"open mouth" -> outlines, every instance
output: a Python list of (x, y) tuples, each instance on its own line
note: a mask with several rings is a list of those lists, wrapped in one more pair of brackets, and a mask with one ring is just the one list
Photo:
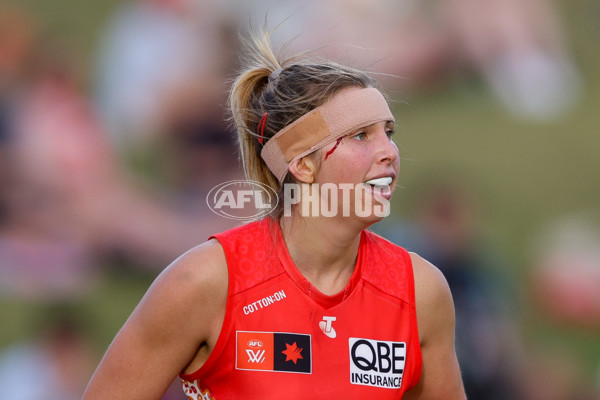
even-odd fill
[(381, 178), (377, 178), (364, 182), (367, 184), (377, 187), (383, 187), (381, 188), (388, 186), (392, 183), (393, 179), (392, 177), (382, 177)]
[(393, 177), (380, 177), (382, 178), (377, 178), (369, 180), (364, 182), (370, 190), (376, 197), (380, 196), (388, 200), (390, 200), (392, 194), (391, 185), (393, 181)]

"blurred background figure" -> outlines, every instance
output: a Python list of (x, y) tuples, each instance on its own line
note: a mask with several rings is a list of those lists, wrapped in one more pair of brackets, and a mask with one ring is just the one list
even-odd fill
[(551, 120), (563, 116), (579, 99), (581, 87), (579, 72), (572, 59), (559, 15), (552, 0), (492, 0), (483, 2), (475, 0), (442, 0), (440, 6), (449, 31), (449, 36), (456, 44), (449, 43), (449, 47), (467, 67), (474, 68), (483, 78), (500, 103), (513, 115), (536, 120)]
[(86, 328), (74, 309), (48, 306), (44, 310), (44, 314), (40, 316), (32, 338), (22, 340), (0, 351), (0, 392), (4, 398), (14, 400), (33, 400), (37, 399), (58, 400), (79, 400), (95, 366), (95, 353), (86, 332)]
[(521, 370), (524, 355), (517, 326), (516, 308), (520, 294), (518, 289), (512, 284), (510, 268), (502, 256), (490, 243), (482, 226), (481, 204), (473, 185), (464, 177), (437, 174), (421, 181), (422, 188), (415, 197), (413, 213), (414, 218), (406, 221), (383, 220), (379, 229), (383, 229), (391, 240), (419, 254), (439, 268), (445, 276), (452, 292), (456, 311), (456, 348), (467, 395), (469, 399), (521, 399), (523, 394)]
[(21, 7), (0, 5), (0, 227), (6, 215), (6, 199), (5, 195), (8, 176), (8, 165), (7, 161), (8, 155), (7, 143), (9, 142), (12, 131), (14, 103), (19, 94), (19, 89), (22, 82), (23, 67), (30, 52), (31, 45), (36, 27), (32, 17)]
[[(600, 212), (597, 208), (568, 213), (546, 222), (532, 238), (531, 267), (527, 276), (527, 281), (532, 302), (538, 311), (546, 318), (548, 325), (557, 324), (563, 327), (569, 327), (583, 337), (589, 336), (589, 341), (597, 343), (600, 336)], [(532, 398), (536, 399), (555, 398), (600, 399), (600, 388), (597, 379), (600, 368), (600, 361), (593, 349), (585, 348), (581, 351), (592, 357), (585, 357), (585, 363), (578, 359), (577, 345), (560, 346), (560, 348), (550, 353), (536, 355), (542, 362), (538, 364), (546, 371), (546, 377), (538, 377), (538, 383), (554, 390), (541, 391), (542, 395)], [(533, 390), (534, 383), (532, 383), (532, 394), (541, 390)]]
[(12, 105), (14, 97), (18, 96), (19, 88), (23, 78), (23, 69), (28, 58), (37, 26), (33, 18), (21, 7), (4, 5), (0, 5), (0, 144), (5, 143), (9, 135), (11, 122), (10, 118)]
[(224, 86), (223, 79), (227, 70), (227, 59), (233, 49), (222, 48), (224, 31), (222, 20), (217, 13), (220, 7), (211, 7), (208, 1), (176, 0), (134, 0), (124, 2), (116, 8), (101, 35), (96, 66), (95, 93), (100, 114), (117, 144), (123, 146), (142, 144), (158, 134), (168, 131), (178, 118), (199, 118), (198, 113), (207, 112), (202, 117), (209, 117), (214, 109), (214, 99), (223, 97)]
[(226, 80), (235, 65), (236, 30), (222, 14), (218, 5), (205, 0), (135, 0), (123, 3), (113, 11), (111, 18), (102, 31), (95, 68), (94, 95), (99, 114), (108, 128), (113, 143), (121, 155), (131, 158), (141, 157), (164, 166), (163, 183), (185, 195), (197, 193), (204, 194), (227, 177), (225, 173), (238, 171), (235, 158), (234, 131), (228, 127), (224, 107), (227, 99)]
[[(60, 85), (70, 79), (55, 62), (61, 58), (62, 54), (53, 56), (52, 61), (44, 56), (58, 49), (40, 48), (37, 35), (31, 36), (30, 44), (24, 52), (18, 75), (13, 76), (12, 84), (17, 88), (11, 99), (8, 117), (9, 121), (2, 160), (4, 178), (2, 194), (4, 210), (4, 217), (0, 226), (0, 270), (5, 278), (0, 284), (3, 293), (16, 294), (31, 297), (50, 296), (84, 291), (88, 283), (91, 261), (83, 241), (74, 234), (70, 240), (63, 233), (70, 228), (64, 214), (59, 212), (60, 208), (69, 209), (69, 199), (53, 187), (64, 187), (70, 183), (71, 175), (79, 173), (79, 165), (67, 165), (71, 160), (56, 160), (65, 147), (51, 136), (44, 133), (48, 130), (67, 135), (72, 133), (64, 116), (66, 96), (60, 97)], [(66, 153), (77, 146), (77, 142), (68, 142)]]
[(534, 239), (533, 265), (530, 276), (531, 291), (538, 306), (553, 318), (563, 323), (582, 327), (600, 333), (600, 215), (597, 211), (591, 211), (576, 213), (547, 223), (545, 227)]
[[(109, 141), (106, 131), (91, 107), (75, 71), (70, 67), (71, 60), (58, 43), (44, 41), (39, 44), (30, 69), (30, 75), (13, 107), (13, 125), (5, 148), (7, 155), (5, 160), (4, 220), (0, 230), (1, 269), (10, 279), (2, 280), (1, 289), (35, 297), (54, 292), (84, 293), (93, 278), (100, 259), (124, 258), (132, 265), (148, 268), (162, 268), (184, 251), (204, 240), (215, 228), (229, 226), (229, 221), (212, 214), (199, 198), (197, 204), (182, 204), (154, 189), (124, 168)], [(230, 167), (219, 171), (218, 178), (223, 179)]]

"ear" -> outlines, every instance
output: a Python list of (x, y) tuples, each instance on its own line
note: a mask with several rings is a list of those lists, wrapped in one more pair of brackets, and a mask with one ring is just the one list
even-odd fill
[(293, 175), (297, 180), (303, 183), (313, 183), (316, 175), (317, 169), (315, 164), (311, 157), (306, 156), (299, 159), (293, 160), (290, 164), (288, 169)]

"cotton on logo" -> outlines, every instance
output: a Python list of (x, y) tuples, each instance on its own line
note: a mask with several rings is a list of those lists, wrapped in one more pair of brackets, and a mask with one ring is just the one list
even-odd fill
[(211, 189), (207, 196), (207, 204), (212, 211), (218, 215), (231, 219), (243, 221), (259, 219), (272, 211), (276, 206), (278, 202), (278, 197), (276, 192), (269, 186), (258, 182), (246, 180), (235, 180), (220, 184)]
[(255, 363), (263, 363), (265, 360), (265, 350), (259, 350), (255, 351), (250, 349), (246, 349), (246, 352), (248, 356), (248, 362)]

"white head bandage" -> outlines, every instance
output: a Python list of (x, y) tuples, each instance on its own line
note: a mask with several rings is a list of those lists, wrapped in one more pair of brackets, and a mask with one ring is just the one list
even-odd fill
[(394, 121), (394, 118), (383, 95), (376, 88), (367, 88), (351, 87), (340, 91), (324, 104), (310, 111), (278, 132), (266, 142), (261, 152), (261, 156), (274, 175), (282, 182), (292, 161), (305, 156), (361, 128), (383, 121)]

